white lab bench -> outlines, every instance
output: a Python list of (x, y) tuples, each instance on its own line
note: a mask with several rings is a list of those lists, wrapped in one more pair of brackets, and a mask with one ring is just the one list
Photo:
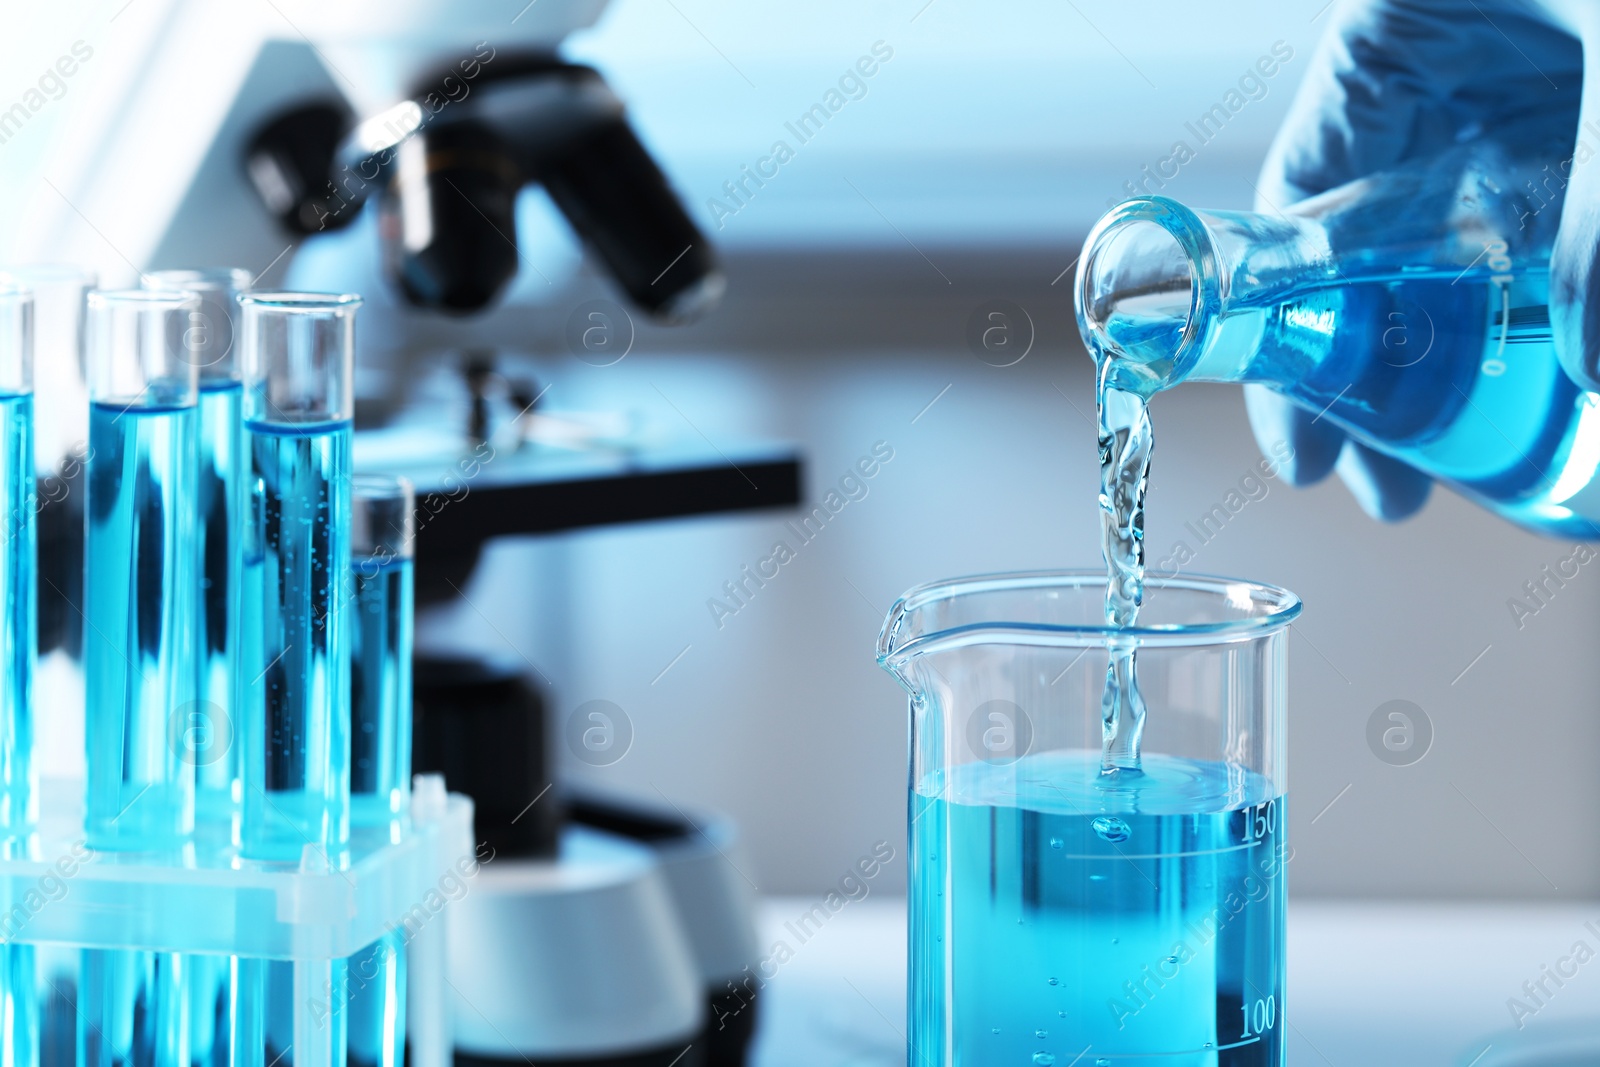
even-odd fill
[[(1289, 1061), (1297, 1067), (1463, 1067), (1488, 1067), (1518, 1042), (1580, 1028), (1600, 1039), (1600, 957), (1580, 964), (1571, 956), (1578, 941), (1600, 952), (1600, 903), (1557, 905), (1303, 902), (1291, 904), (1289, 924)], [(780, 939), (794, 950), (763, 992), (762, 1020), (754, 1067), (899, 1067), (904, 1064), (905, 908), (903, 900), (875, 896), (845, 905), (802, 943), (792, 927), (818, 901), (799, 897), (768, 898), (760, 909), (761, 939), (768, 952)], [(1514, 996), (1533, 1007), (1522, 987), (1556, 966), (1576, 976), (1545, 983), (1551, 994), (1517, 1033), (1507, 1001)], [(1560, 1060), (1565, 1065), (1600, 1063), (1600, 1059)]]

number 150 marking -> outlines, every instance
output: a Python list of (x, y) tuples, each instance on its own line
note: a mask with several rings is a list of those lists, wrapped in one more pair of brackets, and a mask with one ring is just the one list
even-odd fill
[(1267, 835), (1276, 833), (1278, 826), (1278, 807), (1276, 798), (1263, 804), (1247, 808), (1245, 812), (1244, 842), (1249, 845), (1263, 840)]

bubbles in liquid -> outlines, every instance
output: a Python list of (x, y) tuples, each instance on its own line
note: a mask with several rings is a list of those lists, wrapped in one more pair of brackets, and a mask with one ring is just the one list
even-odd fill
[(1099, 816), (1092, 821), (1092, 827), (1096, 834), (1107, 842), (1118, 843), (1128, 840), (1131, 835), (1131, 829), (1125, 821), (1114, 816)]
[(1050, 841), (1050, 847), (1055, 850), (1060, 850), (1064, 848), (1064, 839), (1057, 837), (1053, 837)]
[(1042, 1051), (1034, 1054), (1032, 1058), (1032, 1063), (1037, 1067), (1052, 1067), (1056, 1061), (1055, 1055)]
[(1047, 980), (1049, 985), (1053, 986), (1057, 986), (1059, 984), (1058, 979), (1054, 977), (1051, 977)]
[(1048, 1032), (1042, 1029), (1036, 1029), (1034, 1032), (1036, 1037), (1042, 1039), (1048, 1037)]

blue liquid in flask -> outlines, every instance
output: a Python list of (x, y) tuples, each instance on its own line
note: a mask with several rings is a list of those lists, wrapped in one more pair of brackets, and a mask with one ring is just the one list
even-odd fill
[[(1119, 261), (1117, 237), (1090, 238), (1095, 264), (1088, 312), (1080, 292), (1080, 324), (1101, 372), (1101, 384), (1146, 397), (1185, 381), (1262, 383), (1369, 445), (1451, 486), (1488, 509), (1537, 532), (1573, 539), (1600, 538), (1600, 395), (1580, 389), (1561, 369), (1553, 332), (1548, 248), (1512, 227), (1494, 236), (1507, 219), (1490, 213), (1477, 231), (1419, 237), (1387, 210), (1349, 208), (1306, 236), (1281, 219), (1230, 212), (1201, 217), (1162, 197), (1143, 202), (1186, 239), (1209, 249), (1214, 235), (1231, 280), (1224, 299), (1191, 303), (1189, 283), (1119, 291), (1123, 271), (1139, 268), (1138, 253)], [(1202, 255), (1193, 269), (1209, 277), (1211, 259)], [(1472, 198), (1463, 194), (1453, 206), (1467, 216)], [(1411, 239), (1384, 247), (1397, 229)], [(1428, 205), (1417, 205), (1418, 216), (1432, 219)]]
[[(1580, 424), (1595, 401), (1562, 372), (1550, 325), (1548, 269), (1541, 267), (1501, 276), (1485, 265), (1461, 271), (1385, 270), (1375, 265), (1371, 274), (1311, 280), (1289, 291), (1235, 292), (1211, 344), (1183, 380), (1245, 380), (1266, 382), (1319, 411), (1421, 470), (1453, 482), (1494, 509), (1534, 527), (1555, 514), (1552, 504), (1572, 500), (1593, 475), (1600, 453), (1594, 414), (1586, 431)], [(1112, 315), (1101, 360), (1111, 362), (1174, 349), (1184, 318), (1137, 312)]]
[(243, 790), (242, 850), (251, 858), (296, 863), (309, 845), (337, 867), (348, 838), (349, 742), (350, 457), (351, 433), (349, 421), (288, 424), (245, 421), (254, 490), (244, 569), (245, 710), (242, 715), (247, 779), (262, 783)]
[(921, 895), (911, 900), (913, 1042), (931, 1062), (970, 1065), (1093, 1062), (1097, 1055), (1118, 1064), (1189, 1067), (1277, 1067), (1283, 1056), (1284, 801), (1265, 778), (1240, 767), (1147, 753), (1142, 774), (1122, 776), (1108, 786), (1098, 751), (1053, 751), (1026, 756), (1014, 764), (971, 763), (929, 777), (913, 796), (912, 858)]

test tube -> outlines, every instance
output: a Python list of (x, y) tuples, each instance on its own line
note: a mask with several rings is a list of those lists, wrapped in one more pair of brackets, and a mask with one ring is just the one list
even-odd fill
[(36, 774), (33, 761), (33, 679), (36, 660), (36, 489), (33, 452), (32, 339), (33, 303), (31, 293), (24, 288), (0, 286), (0, 502), (5, 522), (0, 531), (0, 830), (10, 837), (28, 831), (36, 817)]
[(83, 477), (88, 445), (88, 400), (83, 345), (86, 294), (95, 287), (95, 274), (73, 265), (17, 265), (0, 270), (0, 284), (25, 289), (33, 293), (34, 409), (34, 467), (36, 480), (37, 618), (38, 659), (33, 682), (35, 704), (51, 711), (36, 722), (34, 762), (46, 773), (81, 778), (84, 749), (84, 706), (82, 593), (85, 527)]
[[(36, 817), (36, 795), (33, 756), (32, 684), (36, 655), (35, 486), (33, 448), (32, 358), (32, 294), (26, 289), (0, 286), (0, 501), (5, 522), (0, 531), (0, 824), (6, 856), (25, 856), (26, 836)], [(7, 1020), (7, 1059), (24, 1067), (36, 1067), (38, 1060), (38, 1002), (36, 992), (34, 947), (23, 942), (0, 945), (0, 1018)]]
[(354, 322), (359, 296), (295, 293), (251, 293), (240, 296), (244, 391), (243, 414), (251, 491), (244, 563), (244, 678), (241, 853), (250, 859), (295, 863), (311, 849), (311, 862), (341, 865), (349, 833), (350, 523), (351, 421)]
[(197, 677), (194, 632), (197, 367), (187, 341), (188, 316), (200, 307), (195, 294), (133, 291), (96, 292), (89, 295), (88, 358), (90, 413), (85, 582), (87, 722), (87, 777), (86, 832), (92, 847), (111, 849), (163, 848), (181, 843), (193, 829), (194, 776), (173, 737), (181, 732), (194, 702)]
[(200, 570), (196, 628), (200, 677), (195, 711), (182, 737), (185, 756), (195, 766), (197, 819), (234, 817), (238, 807), (239, 747), (234, 741), (234, 689), (238, 676), (242, 542), (245, 508), (245, 481), (242, 462), (241, 389), (237, 344), (238, 295), (250, 287), (251, 274), (236, 268), (155, 271), (142, 276), (145, 289), (195, 292), (201, 307), (190, 316), (190, 341), (199, 370), (197, 536), (195, 551)]
[[(240, 296), (244, 436), (249, 465), (250, 501), (244, 551), (241, 732), (243, 737), (241, 853), (248, 859), (336, 868), (346, 863), (350, 789), (350, 514), (351, 420), (354, 320), (361, 298), (349, 294), (251, 293)], [(332, 1008), (306, 1023), (306, 992), (314, 990), (319, 1004), (344, 1004), (346, 961), (283, 961), (234, 959), (235, 1016), (230, 1057), (235, 1067), (320, 1065), (344, 1062), (346, 1013)]]
[[(390, 840), (398, 840), (408, 822), (412, 729), (411, 679), (415, 497), (411, 483), (404, 478), (362, 473), (352, 479), (352, 565), (355, 617), (352, 658), (351, 813), (353, 825), (386, 832)], [(407, 967), (404, 934), (396, 929), (349, 958), (347, 965), (347, 1067), (401, 1067), (404, 1050)]]
[[(199, 676), (196, 702), (178, 737), (180, 753), (194, 767), (196, 821), (230, 823), (238, 814), (239, 746), (234, 743), (234, 687), (238, 684), (240, 608), (245, 479), (242, 467), (241, 387), (237, 341), (238, 294), (250, 288), (251, 274), (236, 268), (159, 270), (142, 276), (141, 286), (148, 290), (195, 292), (201, 308), (189, 316), (189, 339), (199, 371), (197, 518), (195, 552), (199, 576), (195, 630)], [(223, 1061), (228, 1044), (229, 957), (196, 954), (188, 957), (192, 1063), (198, 1067)]]
[[(88, 299), (87, 370), (90, 404), (85, 583), (86, 766), (87, 770), (86, 834), (92, 847), (109, 850), (165, 849), (181, 844), (193, 829), (194, 776), (180, 743), (195, 698), (197, 666), (194, 629), (196, 449), (198, 368), (189, 339), (190, 315), (199, 310), (199, 297), (189, 292), (92, 292)], [(79, 1062), (89, 1067), (187, 1062), (189, 1041), (185, 959), (179, 954), (136, 950), (83, 950), (79, 1019)]]
[(351, 820), (358, 825), (379, 826), (402, 824), (408, 816), (411, 767), (411, 678), (415, 493), (405, 478), (362, 473), (352, 479), (352, 571), (355, 607), (352, 651)]

